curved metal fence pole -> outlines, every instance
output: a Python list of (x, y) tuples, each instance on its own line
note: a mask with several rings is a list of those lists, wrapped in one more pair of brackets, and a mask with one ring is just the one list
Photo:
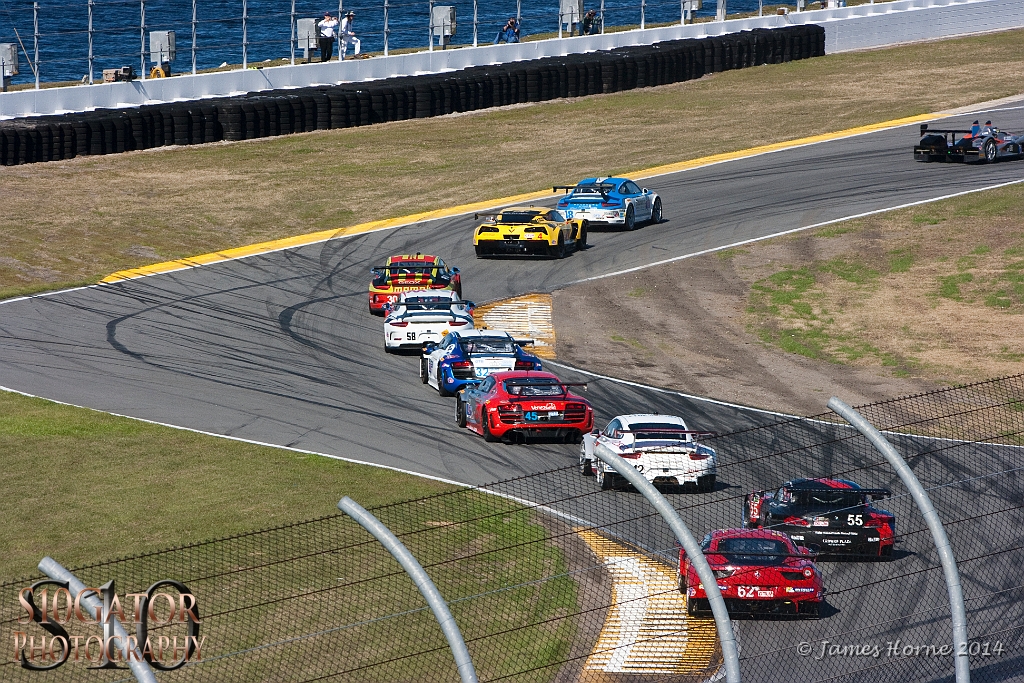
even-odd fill
[(428, 575), (412, 554), (390, 530), (374, 516), (353, 500), (346, 496), (339, 501), (337, 507), (351, 517), (383, 545), (407, 572), (427, 602), (439, 623), (452, 651), (462, 683), (477, 683), (478, 679), (467, 648), (460, 631), (444, 600)]
[(599, 452), (595, 451), (594, 455), (610, 466), (640, 492), (664, 518), (695, 568), (707, 595), (716, 624), (722, 649), (727, 683), (740, 683), (740, 674), (737, 645), (726, 606), (719, 590), (716, 578), (706, 559), (700, 546), (676, 511), (657, 489), (631, 465), (619, 456), (612, 453)]
[[(110, 615), (110, 623), (116, 636), (121, 644), (120, 649), (124, 658), (136, 680), (142, 683), (158, 683), (153, 671), (142, 657), (137, 646), (131, 654), (128, 649), (128, 635), (117, 617)], [(68, 582), (71, 595), (78, 596), (86, 587), (76, 576), (53, 559), (47, 555), (39, 562), (38, 569), (53, 580)], [(102, 609), (103, 602), (94, 592), (93, 594), (82, 595), (81, 603), (85, 605), (89, 612), (96, 613), (96, 609)]]
[(875, 449), (886, 458), (910, 493), (922, 514), (931, 533), (942, 565), (950, 603), (955, 659), (955, 683), (969, 683), (970, 676), (965, 608), (960, 578), (955, 557), (941, 521), (928, 495), (913, 472), (902, 457), (885, 437), (859, 413), (837, 397), (832, 397), (828, 403), (828, 407), (846, 420), (872, 443)]

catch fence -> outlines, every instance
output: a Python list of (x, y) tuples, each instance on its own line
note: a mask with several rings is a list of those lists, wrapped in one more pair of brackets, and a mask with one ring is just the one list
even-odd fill
[[(722, 662), (712, 619), (689, 617), (676, 581), (678, 554), (670, 530), (641, 496), (630, 490), (602, 490), (575, 466), (372, 509), (417, 557), (449, 603), (482, 681), (698, 681), (716, 673)], [(333, 516), (75, 569), (87, 586), (115, 580), (118, 594), (137, 591), (164, 577), (183, 581), (200, 599), (204, 658), (173, 672), (157, 672), (160, 681), (456, 681), (458, 674), (440, 630), (413, 584), (383, 548), (346, 515)], [(753, 681), (928, 681), (952, 679), (950, 608), (940, 563), (924, 520), (891, 467), (864, 438), (830, 412), (723, 435), (706, 441), (719, 453), (717, 481), (712, 493), (673, 489), (666, 494), (695, 536), (741, 525), (745, 495), (801, 477), (848, 479), (868, 488), (889, 488), (891, 496), (874, 504), (895, 514), (895, 546), (891, 558), (818, 561), (827, 594), (817, 620), (771, 615), (734, 618), (743, 677)], [(1024, 376), (1016, 376), (860, 407), (859, 411), (880, 429), (903, 455), (932, 498), (954, 548), (966, 599), (973, 681), (1007, 681), (1024, 669), (1024, 475)], [(0, 680), (126, 680), (126, 671), (96, 671), (71, 662), (49, 673), (26, 672), (8, 658), (0, 666)], [(0, 636), (9, 644), (19, 616), (17, 593), (30, 579), (0, 584)], [(152, 631), (171, 636), (177, 626)]]
[[(326, 9), (335, 14), (355, 12), (354, 28), (364, 52), (386, 53), (390, 50), (422, 50), (450, 33), (450, 47), (492, 43), (509, 17), (517, 17), (522, 40), (531, 35), (579, 35), (587, 11), (596, 12), (587, 29), (595, 33), (626, 27), (645, 27), (682, 22), (688, 6), (686, 0), (500, 0), (494, 3), (471, 0), (331, 0), (322, 4), (304, 0), (271, 3), (266, 0), (193, 0), (184, 3), (167, 0), (79, 0), (71, 3), (52, 0), (6, 0), (0, 7), (0, 42), (18, 46), (19, 68), (13, 84), (99, 80), (104, 69), (128, 66), (139, 69), (139, 77), (146, 78), (155, 62), (150, 53), (150, 32), (174, 31), (176, 38), (176, 61), (171, 65), (174, 72), (189, 73), (230, 65), (243, 67), (284, 59), (302, 61), (304, 47), (316, 47), (316, 40), (306, 45), (298, 31), (299, 19), (321, 19)], [(757, 0), (733, 0), (728, 6), (734, 12), (758, 13), (762, 3)], [(440, 25), (434, 7), (454, 7), (456, 19), (454, 27)], [(695, 16), (715, 16), (718, 0), (708, 0), (704, 9), (691, 13)]]

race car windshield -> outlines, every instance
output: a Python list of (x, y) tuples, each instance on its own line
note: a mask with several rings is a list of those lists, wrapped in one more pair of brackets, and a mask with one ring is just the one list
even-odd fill
[(465, 354), (471, 355), (511, 354), (515, 352), (515, 346), (512, 340), (505, 338), (478, 338), (463, 341), (461, 344)]
[(600, 194), (604, 191), (611, 189), (611, 186), (605, 187), (597, 185), (577, 185), (573, 193), (584, 194)]
[(565, 393), (564, 388), (559, 384), (552, 381), (546, 381), (540, 380), (535, 382), (525, 383), (506, 382), (505, 390), (511, 395), (518, 396), (559, 396)]
[(778, 540), (762, 538), (727, 538), (719, 540), (716, 552), (724, 555), (731, 564), (743, 566), (766, 565), (782, 565), (790, 551), (784, 542)]
[(808, 491), (792, 490), (793, 501), (798, 505), (811, 508), (832, 509), (841, 509), (855, 507), (864, 504), (864, 497), (863, 493), (846, 490), (822, 491)]
[(632, 433), (635, 440), (657, 440), (684, 441), (688, 440), (688, 436), (685, 432), (685, 428), (676, 424), (668, 423), (638, 423), (629, 425), (629, 429)]
[(532, 222), (535, 217), (540, 215), (540, 211), (506, 211), (498, 215), (497, 223), (502, 224), (524, 224)]

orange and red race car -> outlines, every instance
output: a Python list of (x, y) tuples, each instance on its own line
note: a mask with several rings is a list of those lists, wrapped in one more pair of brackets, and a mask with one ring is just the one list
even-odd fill
[(461, 299), (462, 293), (461, 278), (458, 268), (450, 268), (440, 257), (418, 253), (411, 255), (397, 255), (389, 257), (383, 266), (371, 268), (372, 278), (369, 288), (368, 302), (370, 313), (383, 315), (385, 304), (397, 302), (401, 292), (433, 289), (454, 291)]
[(544, 436), (558, 438), (569, 443), (578, 443), (584, 433), (589, 432), (593, 425), (593, 409), (586, 400), (571, 393), (569, 387), (583, 384), (562, 382), (552, 373), (541, 371), (505, 371), (490, 374), (478, 385), (464, 389), (457, 394), (456, 415), (458, 425), (480, 434), (488, 441), (525, 442), (527, 437)]

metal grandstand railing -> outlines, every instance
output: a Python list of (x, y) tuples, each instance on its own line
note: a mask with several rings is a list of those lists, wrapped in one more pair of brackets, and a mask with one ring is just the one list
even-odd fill
[[(574, 466), (371, 510), (417, 557), (451, 607), (482, 681), (626, 681), (643, 674), (661, 681), (702, 681), (716, 672), (722, 659), (711, 619), (687, 618), (676, 582), (677, 551), (669, 530), (641, 496), (629, 490), (602, 491)], [(415, 587), (383, 548), (345, 515), (332, 516), (74, 569), (87, 586), (115, 580), (119, 593), (135, 592), (164, 577), (183, 581), (199, 598), (206, 644), (203, 659), (174, 672), (158, 672), (158, 680), (243, 681), (456, 681), (457, 673), (442, 634)], [(893, 492), (881, 505), (896, 515), (896, 545), (892, 560), (819, 562), (827, 593), (820, 619), (737, 618), (743, 678), (758, 681), (951, 681), (954, 658), (942, 648), (950, 642), (950, 611), (941, 569), (924, 521), (887, 463), (864, 438), (831, 413), (789, 419), (708, 440), (719, 454), (718, 484), (710, 494), (674, 490), (667, 495), (694, 534), (740, 525), (744, 494), (798, 477), (844, 478)], [(1020, 375), (859, 407), (901, 452), (930, 495), (954, 548), (966, 599), (973, 681), (1001, 681), (1020, 674), (1024, 655), (1024, 377)], [(0, 665), (0, 680), (124, 680), (126, 671), (96, 671), (72, 662), (49, 674), (25, 672), (8, 655)], [(21, 610), (16, 595), (32, 578), (0, 583), (0, 639), (9, 644)], [(152, 631), (171, 636), (172, 626)]]

